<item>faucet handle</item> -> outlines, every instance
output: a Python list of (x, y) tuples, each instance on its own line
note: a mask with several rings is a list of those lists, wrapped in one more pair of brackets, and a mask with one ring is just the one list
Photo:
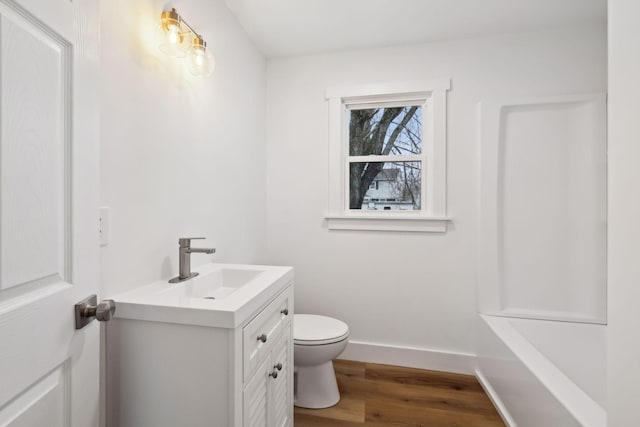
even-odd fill
[(179, 246), (182, 247), (190, 247), (190, 241), (193, 240), (202, 240), (206, 238), (204, 237), (182, 237), (184, 238), (179, 238)]

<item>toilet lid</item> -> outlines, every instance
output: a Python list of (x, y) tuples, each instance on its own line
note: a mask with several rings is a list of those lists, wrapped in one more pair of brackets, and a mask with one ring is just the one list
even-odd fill
[(342, 341), (348, 336), (349, 330), (348, 325), (339, 320), (326, 316), (306, 314), (294, 314), (294, 342), (303, 345), (312, 345), (325, 344)]

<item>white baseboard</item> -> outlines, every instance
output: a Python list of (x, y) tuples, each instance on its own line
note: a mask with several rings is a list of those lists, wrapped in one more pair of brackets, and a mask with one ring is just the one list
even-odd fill
[(493, 388), (490, 383), (484, 375), (477, 369), (475, 371), (475, 375), (484, 390), (489, 397), (493, 404), (496, 409), (505, 423), (509, 427), (517, 427), (517, 425), (509, 413), (499, 396)]
[(474, 375), (475, 361), (475, 355), (470, 353), (448, 352), (423, 348), (400, 346), (395, 346), (373, 343), (353, 341), (349, 341), (346, 350), (338, 357), (341, 359), (352, 360), (364, 362), (386, 364), (407, 367)]

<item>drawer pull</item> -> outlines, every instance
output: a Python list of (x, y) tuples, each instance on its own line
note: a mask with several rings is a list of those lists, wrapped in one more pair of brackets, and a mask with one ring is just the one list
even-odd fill
[(281, 371), (283, 366), (282, 363), (276, 363), (278, 364), (274, 365), (274, 368), (278, 370), (279, 371)]
[(269, 373), (269, 376), (273, 378), (274, 379), (276, 379), (278, 377), (278, 373), (275, 369), (273, 372)]
[(258, 335), (257, 340), (263, 342), (261, 343), (266, 343), (267, 339), (267, 335), (265, 334), (263, 334), (259, 336)]
[(289, 313), (289, 310), (286, 308), (282, 310), (281, 311), (280, 313), (285, 315), (286, 317)]

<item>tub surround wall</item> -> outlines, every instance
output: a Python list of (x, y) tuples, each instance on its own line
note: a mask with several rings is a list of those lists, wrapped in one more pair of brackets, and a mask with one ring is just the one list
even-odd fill
[(606, 323), (606, 97), (603, 93), (481, 102), (480, 156), (481, 160), (478, 265), (478, 308), (481, 313), (507, 316), (585, 322)]
[[(269, 61), (267, 75), (267, 262), (277, 264), (290, 264), (296, 267), (296, 301), (298, 312), (320, 313), (336, 317), (350, 325), (352, 343), (343, 356), (408, 366), (471, 372), (476, 314), (476, 271), (478, 142), (477, 103), (484, 99), (530, 97), (606, 91), (606, 36), (604, 27), (596, 26), (553, 31), (418, 45), (276, 59)], [(367, 83), (431, 79), (451, 76), (452, 88), (448, 96), (448, 138), (447, 183), (448, 215), (454, 219), (445, 234), (328, 231), (324, 219), (328, 206), (328, 107), (323, 95), (327, 87)]]
[(637, 24), (637, 18), (640, 14), (640, 2), (633, 0), (609, 0), (609, 118), (608, 125), (609, 163), (608, 304), (608, 409), (609, 425), (613, 427), (640, 425), (640, 413), (638, 409), (637, 388), (640, 381), (640, 370), (637, 365), (640, 358), (640, 342), (637, 338), (637, 331), (640, 324), (640, 311), (638, 307), (640, 299), (640, 264), (637, 259), (640, 252), (640, 199), (637, 194), (640, 181), (640, 170), (638, 163), (640, 156), (640, 122), (637, 115), (640, 110), (640, 59), (637, 52), (640, 41), (640, 28)]
[(183, 65), (186, 60), (169, 58), (158, 49), (157, 33), (160, 14), (167, 3), (155, 0), (109, 0), (101, 3), (102, 29), (102, 91), (101, 204), (110, 207), (110, 243), (102, 249), (102, 294), (107, 297), (161, 278), (176, 276), (178, 267), (178, 237), (203, 236), (209, 240), (194, 242), (194, 246), (218, 248), (215, 255), (193, 254), (192, 261), (193, 268), (210, 260), (241, 263), (256, 263), (263, 255), (265, 232), (265, 118), (264, 114), (266, 62), (221, 0), (199, 0), (171, 3), (204, 37), (216, 60), (214, 75), (203, 78), (192, 77)]

